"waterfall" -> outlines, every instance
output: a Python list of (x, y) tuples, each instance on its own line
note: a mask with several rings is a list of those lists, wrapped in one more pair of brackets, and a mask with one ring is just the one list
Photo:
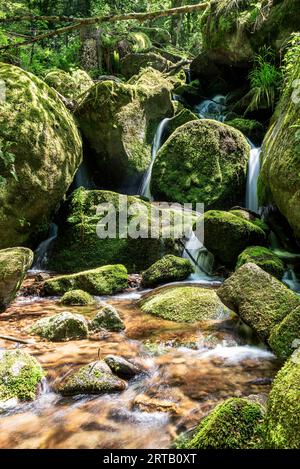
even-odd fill
[(77, 171), (75, 176), (74, 183), (75, 189), (77, 189), (80, 187), (82, 187), (86, 189), (90, 189), (93, 188), (94, 184), (91, 180), (88, 169), (85, 163), (86, 162), (82, 162)]
[(288, 265), (288, 268), (283, 277), (282, 280), (290, 289), (298, 293), (300, 293), (300, 280), (297, 276), (292, 265)]
[(53, 222), (50, 226), (48, 238), (42, 242), (40, 244), (37, 249), (35, 254), (36, 258), (35, 265), (34, 263), (33, 269), (38, 271), (43, 269), (44, 268), (47, 261), (47, 254), (51, 245), (56, 238), (57, 238), (58, 230), (58, 226), (54, 223)]
[(246, 193), (246, 208), (254, 212), (259, 213), (259, 208), (257, 191), (257, 187), (258, 179), (260, 171), (260, 158), (261, 148), (254, 148), (252, 144), (248, 166), (247, 182)]
[(207, 99), (203, 101), (199, 104), (195, 106), (195, 111), (197, 115), (198, 115), (200, 119), (213, 119), (221, 122), (225, 122), (227, 111), (226, 113), (227, 108), (226, 103), (226, 96), (221, 95), (217, 95), (211, 99)]
[(139, 189), (139, 194), (152, 200), (151, 191), (151, 180), (152, 172), (156, 157), (159, 150), (162, 144), (162, 140), (165, 130), (170, 119), (165, 117), (160, 123), (157, 129), (154, 139), (152, 149), (152, 160), (150, 165), (143, 179), (140, 190)]

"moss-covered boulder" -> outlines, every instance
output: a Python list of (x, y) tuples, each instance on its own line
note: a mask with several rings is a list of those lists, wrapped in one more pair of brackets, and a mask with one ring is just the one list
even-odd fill
[(44, 293), (47, 295), (62, 295), (67, 292), (76, 289), (80, 289), (92, 295), (111, 295), (125, 289), (128, 284), (128, 277), (126, 268), (122, 265), (118, 264), (116, 265), (108, 265), (96, 269), (85, 271), (70, 275), (64, 275), (52, 278), (44, 282)]
[(204, 246), (216, 257), (218, 261), (230, 267), (234, 266), (240, 253), (248, 246), (259, 245), (266, 245), (266, 234), (259, 222), (247, 220), (238, 213), (212, 210), (207, 212), (201, 217), (200, 222), (204, 224)]
[(151, 294), (140, 300), (139, 305), (142, 311), (162, 318), (168, 320), (179, 322), (193, 323), (194, 322), (221, 318), (226, 316), (228, 312), (219, 299), (215, 291), (208, 289), (189, 286), (184, 287), (175, 287), (164, 289), (160, 291), (155, 291)]
[(260, 405), (245, 398), (231, 398), (220, 404), (206, 417), (201, 421), (190, 441), (186, 442), (185, 448), (190, 449), (252, 449), (261, 447), (263, 432), (264, 409)]
[(274, 277), (266, 272), (256, 265), (251, 263), (247, 263), (238, 269), (232, 276), (227, 279), (217, 292), (218, 295), (222, 302), (239, 315), (245, 323), (249, 325), (259, 336), (262, 340), (267, 341), (274, 327), (279, 324), (296, 308), (300, 305), (300, 297)]
[(165, 139), (166, 139), (179, 127), (180, 127), (188, 122), (199, 119), (198, 118), (191, 110), (184, 108), (179, 112), (174, 116), (175, 117), (169, 119), (166, 129), (165, 135)]
[(263, 140), (266, 130), (263, 125), (259, 122), (253, 119), (235, 118), (229, 121), (226, 121), (226, 124), (235, 128), (241, 132), (252, 142), (257, 145), (260, 145)]
[(33, 252), (26, 248), (19, 247), (8, 249), (0, 250), (0, 313), (6, 309), (7, 307), (15, 297), (23, 281), (27, 271), (31, 267), (33, 260)]
[(104, 81), (97, 84), (88, 90), (80, 100), (76, 112), (76, 116), (83, 134), (89, 146), (89, 154), (95, 165), (94, 177), (103, 188), (119, 190), (130, 185), (138, 185), (144, 173), (150, 165), (152, 143), (156, 128), (161, 119), (172, 115), (173, 111), (170, 92), (173, 85), (157, 71), (152, 69), (148, 69), (129, 84), (118, 83), (111, 81)]
[(151, 187), (151, 192), (156, 199), (161, 200), (175, 201), (181, 203), (204, 203), (206, 208), (229, 208), (240, 203), (243, 198), (245, 189), (247, 165), (250, 154), (250, 147), (245, 138), (240, 132), (224, 124), (210, 120), (197, 120), (188, 123), (178, 128), (161, 148), (157, 156), (153, 169)]
[(61, 201), (72, 181), (82, 158), (82, 142), (73, 118), (65, 107), (55, 91), (44, 82), (33, 75), (17, 67), (8, 64), (0, 63), (0, 80), (4, 82), (6, 93), (5, 101), (1, 102), (0, 115), (0, 248), (4, 248), (18, 245), (27, 246), (44, 236), (48, 229), (48, 224), (51, 216)]
[(128, 54), (121, 60), (120, 65), (120, 71), (123, 76), (127, 79), (129, 79), (133, 76), (139, 74), (141, 70), (145, 68), (150, 67), (161, 72), (166, 71), (170, 62), (160, 55), (152, 52), (146, 53), (132, 53)]
[(86, 71), (80, 69), (72, 70), (68, 72), (59, 69), (50, 70), (45, 76), (44, 80), (49, 86), (53, 88), (66, 98), (72, 100), (76, 100), (79, 96), (90, 88), (94, 83), (93, 81)]
[(72, 291), (68, 291), (64, 294), (60, 300), (61, 305), (78, 306), (84, 306), (91, 305), (95, 304), (95, 300), (92, 295), (82, 290), (70, 290)]
[(142, 282), (143, 286), (147, 287), (151, 287), (156, 286), (160, 284), (175, 281), (180, 281), (185, 279), (194, 272), (194, 268), (192, 266), (190, 261), (173, 255), (166, 255), (151, 266), (150, 268), (143, 272), (142, 277)]
[(122, 392), (126, 387), (125, 382), (113, 375), (107, 364), (103, 361), (97, 361), (84, 366), (67, 377), (61, 384), (58, 389), (60, 393), (66, 396), (85, 394), (90, 394), (95, 395), (107, 393)]
[(281, 280), (284, 274), (285, 270), (285, 266), (283, 262), (274, 252), (267, 248), (260, 246), (252, 246), (247, 248), (239, 255), (237, 264), (236, 269), (249, 262), (257, 265), (264, 270), (270, 274)]
[(118, 312), (114, 307), (108, 304), (103, 304), (102, 308), (98, 312), (89, 325), (89, 329), (94, 332), (100, 331), (101, 329), (105, 329), (112, 332), (120, 332), (125, 329), (125, 325)]
[(300, 449), (300, 404), (299, 393), (300, 371), (300, 351), (298, 349), (276, 376), (269, 397), (267, 413), (267, 446), (274, 449)]
[(0, 401), (6, 401), (15, 398), (22, 401), (29, 401), (34, 400), (38, 392), (38, 387), (45, 375), (42, 368), (37, 360), (26, 352), (19, 350), (8, 350), (10, 351), (1, 352), (0, 357)]
[[(66, 216), (59, 231), (58, 236), (53, 245), (52, 252), (49, 257), (48, 268), (58, 272), (72, 272), (120, 262), (125, 265), (130, 272), (140, 272), (144, 270), (166, 254), (181, 254), (182, 248), (176, 240), (176, 220), (172, 221), (172, 212), (167, 208), (162, 210), (160, 214), (170, 215), (171, 225), (174, 229), (174, 234), (167, 235), (162, 227), (155, 228), (155, 236), (151, 236), (153, 229), (152, 216), (157, 207), (136, 197), (126, 197), (114, 192), (78, 189), (71, 196), (65, 209)], [(108, 210), (100, 208), (105, 205), (115, 211), (117, 221), (116, 230), (110, 238), (106, 233), (98, 235), (99, 229), (108, 228), (107, 216)], [(127, 235), (127, 227), (137, 226), (137, 236)], [(122, 228), (121, 218), (124, 220), (125, 213), (125, 223)]]
[(104, 358), (105, 363), (109, 366), (113, 373), (123, 379), (130, 379), (141, 373), (141, 369), (129, 361), (123, 358), (123, 357), (113, 355), (109, 355)]
[(56, 341), (54, 342), (82, 339), (86, 338), (88, 335), (88, 324), (83, 315), (64, 312), (53, 316), (40, 319), (30, 328), (30, 332), (50, 341)]
[(268, 342), (271, 348), (278, 357), (285, 360), (294, 353), (295, 349), (295, 344), (300, 345), (300, 306), (291, 312), (277, 325), (272, 329)]

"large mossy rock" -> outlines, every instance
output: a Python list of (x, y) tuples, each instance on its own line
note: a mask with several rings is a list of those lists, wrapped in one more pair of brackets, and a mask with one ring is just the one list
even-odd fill
[(126, 268), (120, 264), (108, 265), (95, 269), (85, 271), (74, 274), (55, 277), (45, 281), (43, 289), (46, 295), (62, 295), (71, 290), (78, 289), (83, 290), (92, 295), (111, 295), (125, 289), (128, 284), (128, 277)]
[(300, 306), (300, 297), (274, 277), (266, 272), (256, 265), (251, 263), (247, 263), (238, 269), (232, 276), (227, 279), (217, 292), (218, 295), (222, 302), (239, 315), (243, 321), (251, 327), (259, 336), (263, 341), (267, 341), (274, 327), (281, 323), (294, 309)]
[(204, 203), (206, 209), (213, 208), (229, 208), (234, 205), (240, 205), (244, 195), (246, 179), (247, 164), (250, 154), (250, 147), (245, 138), (239, 131), (224, 124), (211, 120), (198, 120), (187, 123), (176, 130), (162, 147), (158, 153), (153, 169), (151, 187), (151, 191), (154, 197), (159, 200), (165, 200), (182, 203)]
[(88, 73), (83, 70), (78, 69), (68, 72), (59, 69), (50, 70), (45, 76), (44, 80), (49, 86), (53, 88), (66, 98), (72, 100), (76, 99), (82, 94), (88, 90), (94, 83)]
[(274, 252), (267, 248), (260, 246), (252, 246), (247, 248), (239, 255), (237, 264), (236, 269), (249, 262), (253, 263), (257, 265), (264, 270), (270, 274), (281, 280), (284, 274), (285, 270), (285, 266), (283, 262)]
[(4, 248), (19, 245), (29, 245), (47, 232), (50, 217), (58, 206), (74, 178), (75, 173), (82, 160), (82, 142), (73, 118), (65, 107), (55, 91), (37, 77), (17, 67), (6, 64), (0, 62), (0, 80), (5, 83), (6, 99), (1, 103), (0, 112), (0, 172), (1, 176), (0, 185), (0, 248)]
[[(150, 223), (152, 210), (156, 208), (151, 204), (133, 196), (120, 198), (119, 194), (106, 191), (87, 191), (83, 189), (79, 189), (72, 194), (67, 204), (66, 210), (67, 216), (59, 230), (58, 237), (54, 243), (52, 253), (49, 257), (48, 267), (58, 272), (74, 272), (107, 264), (120, 263), (124, 264), (130, 272), (139, 272), (144, 270), (166, 254), (180, 254), (182, 250), (174, 237), (166, 237), (163, 229), (159, 228), (155, 237), (151, 237)], [(115, 210), (117, 218), (116, 236), (105, 238), (97, 235), (97, 229), (105, 224), (103, 220), (107, 213), (96, 210), (102, 204), (109, 204)], [(120, 215), (128, 202), (127, 215), (128, 226), (140, 220), (141, 224), (141, 234), (144, 233), (143, 237), (134, 238), (125, 234), (120, 226)], [(168, 213), (172, 214), (166, 209)]]
[(59, 390), (63, 395), (68, 396), (83, 394), (90, 394), (95, 395), (107, 393), (122, 392), (126, 387), (126, 383), (112, 374), (111, 370), (107, 364), (103, 361), (97, 361), (84, 366), (67, 377), (64, 382), (60, 385)]
[(120, 65), (120, 72), (126, 79), (130, 79), (131, 77), (140, 73), (142, 69), (150, 67), (160, 72), (166, 71), (170, 62), (160, 55), (152, 52), (146, 53), (132, 53), (128, 54), (121, 60)]
[(156, 128), (161, 119), (172, 115), (173, 111), (170, 92), (173, 85), (157, 71), (152, 69), (148, 69), (129, 84), (118, 83), (111, 81), (104, 81), (97, 84), (84, 94), (80, 101), (76, 111), (76, 116), (85, 139), (88, 143), (90, 159), (93, 160), (94, 166), (97, 170), (94, 175), (101, 187), (119, 190), (128, 190), (128, 186), (138, 185), (143, 175), (151, 163), (151, 147)]
[(267, 446), (274, 449), (300, 449), (300, 393), (299, 389), (300, 377), (300, 351), (298, 349), (284, 366), (277, 374), (272, 387), (269, 397), (267, 413)]
[(83, 315), (64, 312), (53, 316), (40, 319), (31, 327), (30, 332), (48, 340), (56, 342), (88, 338), (88, 324)]
[(31, 267), (33, 260), (33, 253), (30, 249), (20, 247), (14, 248), (0, 250), (0, 312), (2, 312), (14, 299), (25, 277), (27, 270)]
[(184, 287), (174, 287), (156, 291), (139, 301), (139, 305), (144, 313), (148, 313), (170, 321), (191, 323), (201, 321), (219, 319), (226, 316), (226, 309), (219, 299), (215, 291), (208, 289), (189, 286)]
[(231, 211), (229, 212), (213, 210), (207, 212), (200, 218), (200, 222), (204, 224), (204, 245), (219, 261), (227, 266), (232, 267), (236, 264), (238, 257), (243, 250), (249, 246), (266, 245), (266, 234), (263, 226), (260, 220), (250, 221), (241, 216), (239, 211)]
[(220, 404), (210, 412), (210, 414), (201, 421), (190, 441), (187, 441), (184, 447), (190, 449), (253, 449), (261, 446), (263, 431), (264, 410), (261, 405), (245, 398), (231, 398)]
[(125, 328), (125, 324), (121, 318), (119, 312), (111, 305), (107, 304), (103, 304), (102, 308), (100, 309), (92, 320), (89, 325), (90, 330), (94, 332), (99, 332), (102, 328), (112, 332), (122, 332)]
[(287, 220), (294, 231), (295, 236), (300, 240), (300, 181), (299, 177), (300, 169), (300, 138), (299, 133), (300, 119), (299, 108), (300, 110), (299, 97), (299, 86), (298, 82), (293, 80), (300, 80), (300, 62), (298, 59), (293, 66), (293, 72), (288, 84), (287, 84), (274, 116), (272, 124), (264, 140), (261, 155), (262, 166), (258, 184), (258, 192), (261, 205), (275, 205)]
[(190, 261), (173, 255), (166, 255), (151, 266), (147, 270), (143, 272), (142, 277), (142, 282), (143, 286), (147, 287), (151, 287), (156, 286), (160, 284), (169, 282), (185, 280), (188, 276), (194, 272), (194, 268), (192, 266)]
[(0, 352), (0, 401), (4, 401), (15, 398), (21, 401), (29, 401), (34, 400), (38, 392), (38, 387), (45, 375), (42, 368), (37, 360), (26, 352), (19, 350), (10, 350), (5, 352)]
[(274, 327), (271, 332), (268, 342), (271, 348), (278, 357), (285, 360), (294, 353), (295, 349), (295, 344), (300, 345), (300, 306), (291, 312), (284, 318), (282, 322)]

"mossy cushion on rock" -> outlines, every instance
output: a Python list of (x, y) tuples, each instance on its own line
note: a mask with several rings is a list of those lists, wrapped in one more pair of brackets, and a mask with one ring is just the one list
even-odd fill
[(45, 236), (51, 216), (58, 206), (74, 178), (75, 173), (82, 160), (82, 143), (73, 117), (65, 107), (55, 91), (44, 82), (33, 75), (17, 67), (11, 65), (0, 63), (0, 79), (4, 82), (6, 89), (6, 100), (0, 104), (0, 172), (1, 176), (0, 193), (0, 249), (17, 245), (30, 246), (32, 242)]
[(268, 342), (271, 348), (280, 359), (286, 360), (290, 355), (294, 353), (295, 349), (295, 343), (298, 343), (300, 346), (299, 338), (300, 340), (300, 307), (295, 309), (283, 319), (283, 321), (272, 329)]
[(121, 73), (126, 79), (130, 79), (131, 77), (140, 73), (142, 69), (149, 67), (159, 71), (159, 72), (163, 72), (167, 69), (170, 62), (160, 55), (152, 52), (147, 53), (132, 53), (128, 54), (121, 60), (120, 65), (120, 69)]
[(95, 333), (103, 328), (113, 332), (120, 332), (125, 329), (125, 325), (120, 316), (117, 310), (112, 306), (108, 304), (104, 304), (100, 311), (96, 315), (90, 323), (88, 328)]
[(300, 449), (300, 393), (299, 389), (300, 377), (300, 349), (298, 349), (278, 373), (275, 378), (269, 397), (267, 415), (267, 446), (274, 449)]
[(65, 341), (69, 340), (82, 339), (88, 337), (88, 324), (84, 316), (68, 312), (64, 312), (53, 316), (40, 319), (31, 327), (30, 332), (51, 341)]
[[(144, 201), (139, 198), (130, 196), (127, 198), (116, 193), (107, 191), (87, 191), (83, 189), (77, 189), (68, 200), (65, 210), (68, 218), (62, 222), (62, 226), (54, 243), (47, 267), (57, 272), (72, 272), (118, 262), (124, 264), (130, 272), (140, 272), (146, 269), (164, 255), (169, 253), (181, 255), (182, 247), (176, 239), (172, 238), (172, 228), (169, 238), (159, 226), (156, 236), (151, 236), (150, 223), (153, 210), (159, 210), (156, 206)], [(117, 220), (116, 231), (114, 237), (98, 235), (99, 228), (107, 226), (107, 221), (102, 220), (107, 216), (107, 210), (96, 210), (103, 204), (108, 204), (115, 211)], [(140, 231), (143, 236), (137, 237), (127, 236), (122, 227), (119, 219), (126, 213), (124, 207), (127, 208), (127, 218), (128, 226), (140, 223)], [(172, 213), (166, 208), (162, 213), (166, 213), (166, 216), (170, 215), (171, 225), (176, 233), (176, 220), (172, 222)]]
[(60, 301), (60, 303), (64, 305), (77, 306), (82, 306), (91, 305), (95, 303), (95, 301), (93, 297), (88, 293), (82, 290), (73, 290), (66, 292), (63, 296)]
[(205, 418), (201, 421), (194, 434), (191, 440), (187, 442), (186, 448), (191, 449), (252, 449), (260, 446), (262, 437), (262, 425), (264, 418), (264, 411), (261, 405), (244, 398), (232, 398), (220, 404)]
[(140, 300), (139, 305), (142, 311), (170, 321), (191, 323), (206, 320), (219, 319), (228, 315), (228, 312), (217, 296), (216, 292), (212, 290), (203, 288), (185, 286), (187, 287), (177, 287), (167, 288), (160, 291), (155, 291), (151, 294)]
[(142, 274), (142, 282), (143, 286), (148, 287), (155, 286), (164, 283), (183, 280), (187, 278), (188, 276), (194, 272), (194, 268), (192, 266), (190, 261), (173, 255), (167, 255), (160, 259)]
[(99, 394), (119, 392), (123, 391), (126, 387), (125, 382), (113, 375), (107, 364), (103, 361), (97, 361), (84, 366), (67, 377), (61, 385), (60, 384), (59, 390), (62, 394), (68, 396), (82, 394)]
[(282, 283), (256, 265), (251, 263), (247, 263), (241, 267), (229, 278), (224, 283), (217, 292), (222, 302), (239, 315), (245, 323), (249, 325), (260, 337), (262, 340), (267, 341), (273, 328), (277, 325), (290, 313), (300, 305), (300, 298)]
[(47, 84), (59, 92), (64, 97), (72, 100), (77, 98), (83, 93), (89, 89), (94, 83), (93, 81), (86, 71), (80, 69), (72, 70), (68, 72), (59, 69), (55, 69), (50, 71), (45, 75), (44, 79)]
[(38, 387), (45, 375), (42, 368), (37, 360), (26, 352), (19, 350), (8, 350), (10, 351), (0, 352), (0, 401), (5, 401), (14, 398), (16, 398), (22, 401), (29, 401), (35, 399), (38, 391)]
[(236, 264), (238, 256), (247, 246), (262, 245), (266, 245), (266, 235), (260, 223), (252, 222), (233, 212), (227, 212), (214, 210), (206, 212), (199, 220), (204, 223), (204, 245), (219, 261), (227, 266), (232, 267)]
[(108, 265), (96, 269), (85, 271), (70, 275), (64, 275), (50, 279), (44, 282), (44, 293), (47, 295), (62, 295), (70, 290), (81, 289), (92, 295), (110, 295), (124, 290), (128, 284), (128, 277), (126, 268), (122, 265)]
[(263, 141), (265, 130), (264, 126), (259, 122), (255, 120), (249, 119), (240, 118), (236, 118), (226, 122), (226, 124), (235, 128), (243, 133), (246, 137), (250, 139), (250, 141), (258, 145)]
[(269, 249), (264, 247), (258, 246), (252, 246), (247, 248), (239, 255), (237, 264), (236, 269), (249, 262), (253, 263), (257, 265), (270, 274), (274, 276), (279, 279), (282, 279), (285, 270), (285, 266), (281, 259), (274, 253)]
[(151, 160), (151, 147), (157, 125), (163, 117), (171, 116), (173, 111), (170, 92), (172, 88), (171, 83), (158, 72), (152, 69), (147, 69), (130, 84), (117, 83), (112, 81), (101, 82), (92, 87), (81, 99), (76, 111), (76, 116), (84, 136), (89, 146), (89, 153), (94, 163), (96, 170), (94, 176), (103, 188), (119, 190), (130, 185), (138, 185), (142, 176), (150, 164)]
[(158, 153), (153, 169), (151, 187), (151, 192), (156, 199), (172, 201), (183, 203), (204, 203), (206, 209), (213, 208), (228, 208), (241, 202), (244, 194), (246, 179), (247, 164), (250, 154), (250, 147), (245, 138), (239, 131), (219, 122), (211, 120), (198, 120), (187, 123), (178, 128), (161, 148)]
[(188, 109), (184, 108), (172, 118), (170, 118), (167, 125), (166, 132), (164, 136), (166, 140), (176, 129), (189, 122), (196, 120), (198, 120), (198, 117), (192, 112)]
[(33, 252), (26, 248), (13, 248), (9, 249), (0, 250), (0, 312), (4, 311), (6, 308), (15, 297), (23, 281), (27, 271), (31, 267), (33, 260)]

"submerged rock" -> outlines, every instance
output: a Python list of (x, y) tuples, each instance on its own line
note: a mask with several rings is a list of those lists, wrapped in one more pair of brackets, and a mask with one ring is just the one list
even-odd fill
[(18, 247), (15, 248), (0, 250), (0, 313), (5, 310), (15, 297), (25, 277), (27, 270), (31, 267), (33, 260), (33, 252), (26, 248)]
[(120, 65), (120, 70), (122, 75), (127, 79), (128, 79), (135, 75), (139, 74), (141, 70), (150, 67), (160, 72), (163, 72), (167, 70), (170, 62), (160, 55), (152, 52), (146, 53), (132, 53), (128, 54), (121, 60)]
[(267, 341), (274, 327), (281, 323), (287, 316), (291, 312), (300, 305), (300, 297), (274, 277), (266, 272), (256, 265), (251, 263), (247, 263), (241, 267), (229, 278), (224, 283), (217, 292), (218, 295), (222, 302), (239, 315), (245, 323), (249, 325), (259, 336), (262, 340)]
[(118, 312), (113, 306), (107, 304), (103, 305), (102, 309), (98, 312), (94, 318), (90, 323), (89, 327), (92, 331), (96, 332), (102, 329), (106, 329), (113, 332), (120, 332), (125, 329), (125, 325), (120, 316)]
[(2, 156), (0, 162), (1, 185), (0, 190), (0, 249), (18, 245), (29, 246), (44, 236), (51, 217), (67, 191), (74, 178), (75, 173), (82, 160), (82, 142), (73, 117), (65, 107), (55, 91), (37, 77), (19, 68), (8, 64), (0, 63), (0, 79), (4, 82), (6, 89), (6, 100), (1, 102), (0, 113), (0, 152)]
[(140, 300), (139, 305), (144, 313), (149, 313), (167, 320), (179, 322), (193, 323), (193, 322), (216, 319), (226, 316), (226, 309), (219, 299), (215, 291), (208, 289), (196, 287), (190, 287), (177, 287), (167, 288), (160, 291), (155, 291), (151, 294)]
[(37, 360), (26, 352), (19, 350), (11, 350), (0, 353), (0, 401), (7, 401), (16, 398), (22, 401), (29, 401), (34, 400), (37, 395), (38, 387), (45, 375), (42, 368)]
[(128, 277), (126, 268), (122, 265), (117, 264), (115, 265), (108, 265), (91, 270), (80, 272), (76, 274), (64, 275), (47, 280), (44, 283), (44, 293), (47, 295), (62, 295), (65, 293), (75, 289), (81, 289), (92, 295), (110, 295), (124, 290), (128, 284)]
[(109, 355), (104, 358), (105, 363), (109, 366), (113, 373), (120, 377), (121, 378), (126, 379), (130, 379), (141, 373), (141, 370), (135, 365), (122, 357), (111, 355)]
[(65, 379), (59, 387), (59, 392), (64, 395), (67, 396), (82, 394), (99, 394), (120, 392), (126, 389), (126, 383), (117, 377), (113, 375), (107, 364), (103, 361), (96, 361), (80, 368)]
[(82, 94), (90, 88), (94, 83), (93, 81), (86, 71), (78, 69), (68, 72), (59, 69), (55, 69), (50, 71), (45, 75), (44, 79), (46, 83), (57, 91), (63, 96), (68, 99), (73, 100), (78, 98)]
[(152, 195), (159, 200), (165, 200), (182, 203), (204, 203), (206, 209), (213, 208), (227, 208), (240, 203), (244, 195), (246, 180), (247, 163), (250, 155), (250, 147), (245, 138), (240, 132), (233, 128), (213, 120), (198, 120), (187, 123), (178, 128), (161, 148), (158, 153), (153, 169), (151, 187)]
[(281, 259), (277, 256), (274, 252), (267, 248), (259, 246), (252, 246), (247, 248), (239, 255), (237, 264), (236, 269), (249, 262), (257, 265), (264, 270), (270, 274), (281, 280), (284, 274), (285, 270), (285, 266)]
[(85, 306), (95, 304), (95, 299), (88, 293), (82, 290), (73, 290), (66, 292), (63, 296), (60, 301), (60, 303), (64, 305), (77, 306)]
[(88, 335), (88, 323), (84, 316), (68, 312), (64, 312), (53, 316), (40, 319), (31, 327), (30, 332), (43, 338), (53, 341), (65, 341), (79, 339), (85, 339)]
[(156, 286), (160, 284), (176, 281), (184, 280), (195, 271), (190, 261), (173, 255), (166, 255), (155, 263), (148, 269), (142, 274), (142, 282), (143, 286), (148, 287)]

